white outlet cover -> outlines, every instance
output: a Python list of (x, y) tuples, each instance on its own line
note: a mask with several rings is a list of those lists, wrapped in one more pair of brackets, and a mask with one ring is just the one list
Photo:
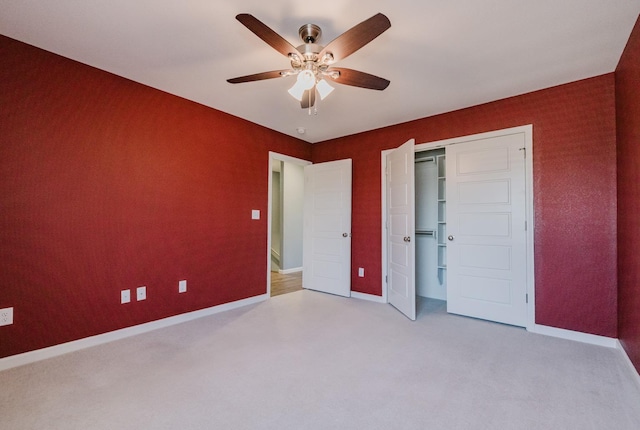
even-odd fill
[(187, 282), (186, 280), (183, 280), (179, 281), (178, 289), (179, 293), (183, 293), (187, 291)]
[(136, 300), (138, 301), (145, 300), (146, 298), (146, 286), (141, 286), (136, 289)]
[(360, 277), (364, 277), (364, 267), (363, 269), (362, 267), (358, 269), (358, 276)]
[(260, 218), (260, 210), (252, 210), (252, 219), (255, 220), (259, 220)]
[(121, 304), (128, 303), (131, 301), (130, 292), (130, 290), (126, 289), (128, 290), (122, 290), (121, 293)]

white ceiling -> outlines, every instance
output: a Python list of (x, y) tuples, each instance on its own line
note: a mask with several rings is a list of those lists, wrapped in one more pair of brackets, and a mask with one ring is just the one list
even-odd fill
[[(322, 1), (262, 0), (0, 0), (0, 33), (50, 51), (240, 117), (312, 143), (416, 119), (614, 71), (640, 10), (640, 0), (405, 0), (384, 1), (326, 0)], [(234, 19), (239, 12), (252, 14), (297, 47), (299, 26), (313, 22), (323, 29), (322, 45), (379, 11), (387, 15), (393, 26), (364, 48), (336, 64), (381, 76), (392, 82), (383, 92), (338, 85), (330, 96), (317, 104), (317, 115), (310, 115), (286, 91), (293, 83), (293, 77), (233, 85), (226, 82), (228, 78), (289, 67), (289, 61)], [(307, 130), (303, 136), (297, 132), (299, 126)]]

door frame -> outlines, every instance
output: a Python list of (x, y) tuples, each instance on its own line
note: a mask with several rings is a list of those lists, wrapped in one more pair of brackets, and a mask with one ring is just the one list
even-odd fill
[[(530, 331), (535, 328), (535, 288), (534, 265), (534, 211), (533, 166), (533, 124), (521, 126), (430, 142), (415, 145), (415, 153), (433, 149), (437, 149), (455, 144), (519, 133), (524, 133), (525, 141), (525, 188), (526, 242), (526, 288), (528, 296), (527, 311), (527, 322), (526, 329)], [(381, 151), (381, 168), (382, 194), (381, 198), (382, 222), (381, 236), (382, 250), (382, 301), (388, 304), (387, 279), (388, 252), (387, 247), (387, 201), (386, 188), (387, 184), (386, 173), (386, 155), (394, 149)]]
[(266, 288), (266, 294), (269, 299), (271, 296), (271, 239), (272, 207), (272, 197), (273, 199), (272, 190), (273, 186), (272, 175), (272, 165), (274, 161), (281, 161), (302, 166), (311, 165), (312, 162), (272, 151), (269, 151), (268, 172), (268, 197), (267, 220), (267, 265)]

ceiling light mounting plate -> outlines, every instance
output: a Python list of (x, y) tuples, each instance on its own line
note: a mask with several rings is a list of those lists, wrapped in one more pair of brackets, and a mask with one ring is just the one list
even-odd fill
[(314, 44), (320, 39), (322, 32), (320, 27), (314, 24), (305, 24), (299, 28), (299, 34), (301, 38), (305, 44)]

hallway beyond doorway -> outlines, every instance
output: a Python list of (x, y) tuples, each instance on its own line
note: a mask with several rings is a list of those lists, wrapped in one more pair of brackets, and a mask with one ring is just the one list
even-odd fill
[(271, 271), (271, 295), (272, 297), (280, 295), (297, 291), (302, 290), (302, 272), (296, 272), (289, 274), (281, 274), (277, 272)]

